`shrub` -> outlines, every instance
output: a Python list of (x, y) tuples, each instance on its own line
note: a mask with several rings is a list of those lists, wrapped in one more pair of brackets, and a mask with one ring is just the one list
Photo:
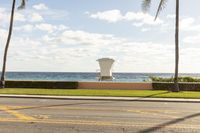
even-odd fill
[[(187, 83), (181, 83), (183, 82), (179, 83), (179, 87), (181, 91), (200, 91), (200, 83), (193, 83), (195, 82), (191, 83), (193, 82)], [(154, 90), (169, 90), (169, 91), (173, 89), (175, 87), (174, 84), (175, 83), (165, 82), (153, 82), (152, 85)]]
[(5, 87), (8, 88), (38, 88), (53, 89), (77, 89), (78, 87), (78, 82), (74, 81), (6, 81), (5, 83)]
[[(179, 87), (181, 91), (200, 91), (200, 78), (186, 77), (179, 77), (178, 79), (179, 83)], [(155, 77), (150, 77), (151, 81), (153, 82), (152, 85), (154, 90), (171, 90), (175, 87), (173, 82), (174, 80), (174, 78), (173, 77), (169, 78)]]
[[(169, 78), (157, 77), (150, 77), (151, 81), (154, 82), (173, 82), (174, 80), (174, 78), (173, 77)], [(186, 77), (179, 77), (178, 80), (180, 82), (200, 82), (200, 78)]]

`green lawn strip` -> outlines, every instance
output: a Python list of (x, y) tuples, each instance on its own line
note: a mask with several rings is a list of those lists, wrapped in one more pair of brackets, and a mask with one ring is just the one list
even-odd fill
[(16, 94), (21, 95), (19, 94), (34, 95), (46, 95), (65, 96), (105, 96), (124, 97), (144, 97), (161, 98), (200, 98), (200, 92), (195, 92), (187, 91), (176, 93), (166, 91), (148, 90), (93, 90), (69, 89), (65, 90), (67, 89), (22, 89), (16, 88), (18, 89), (0, 89), (0, 94)]

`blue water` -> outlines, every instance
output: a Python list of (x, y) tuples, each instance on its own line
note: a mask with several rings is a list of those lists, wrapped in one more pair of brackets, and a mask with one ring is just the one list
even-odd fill
[[(73, 72), (7, 72), (6, 75), (6, 79), (9, 80), (39, 80), (56, 81), (98, 81), (97, 78), (97, 73), (93, 73)], [(142, 82), (151, 80), (148, 78), (151, 76), (167, 77), (171, 77), (174, 75), (170, 73), (114, 73), (113, 75), (115, 79), (111, 82)], [(184, 76), (199, 77), (200, 79), (200, 74), (180, 74), (180, 76)]]

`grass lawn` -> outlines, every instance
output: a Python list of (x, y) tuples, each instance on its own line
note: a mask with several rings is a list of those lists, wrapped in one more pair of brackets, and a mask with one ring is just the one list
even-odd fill
[(0, 89), (0, 94), (16, 94), (39, 95), (46, 95), (65, 96), (105, 96), (124, 97), (143, 97), (162, 98), (200, 98), (200, 92), (183, 91), (178, 93), (165, 91), (149, 90), (90, 90), (72, 89), (21, 89), (19, 88), (15, 89), (11, 89), (7, 88), (5, 89)]

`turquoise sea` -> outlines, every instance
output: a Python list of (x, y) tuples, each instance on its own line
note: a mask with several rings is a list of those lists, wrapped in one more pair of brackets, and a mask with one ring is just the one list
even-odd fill
[[(91, 81), (93, 82), (98, 81), (97, 77), (97, 73), (75, 72), (7, 72), (6, 75), (6, 80), (38, 80), (57, 81)], [(171, 73), (113, 73), (113, 75), (115, 79), (112, 81), (110, 82), (140, 82), (149, 81), (149, 77), (152, 76), (167, 77), (171, 77), (174, 75)], [(199, 77), (200, 79), (200, 74), (190, 74), (186, 73), (188, 74), (180, 74), (180, 76), (184, 76)]]

